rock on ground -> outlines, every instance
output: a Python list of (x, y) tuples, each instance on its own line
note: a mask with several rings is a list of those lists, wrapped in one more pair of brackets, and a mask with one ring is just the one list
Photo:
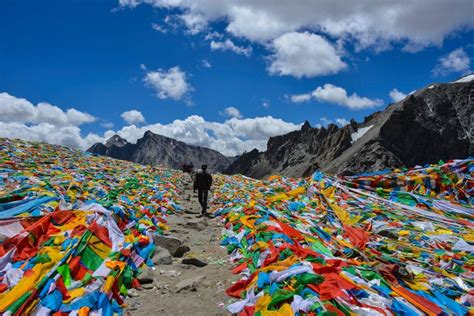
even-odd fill
[(154, 243), (160, 247), (167, 249), (171, 255), (174, 255), (176, 251), (182, 244), (181, 240), (178, 239), (173, 237), (167, 236), (154, 236)]
[(173, 260), (171, 255), (169, 251), (166, 249), (158, 246), (152, 259), (154, 265), (169, 265), (173, 263)]
[(182, 280), (178, 282), (175, 286), (176, 292), (178, 293), (183, 290), (187, 290), (196, 291), (196, 288), (198, 284), (201, 280), (205, 278), (206, 277), (202, 275), (198, 275), (200, 276), (197, 276)]

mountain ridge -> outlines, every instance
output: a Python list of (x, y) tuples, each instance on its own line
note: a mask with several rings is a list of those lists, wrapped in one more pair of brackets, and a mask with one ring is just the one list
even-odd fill
[(312, 128), (307, 120), (300, 130), (283, 135), (272, 137), (267, 141), (267, 149), (262, 152), (255, 149), (244, 154), (233, 162), (224, 172), (230, 174), (239, 173), (256, 178), (263, 178), (272, 174), (279, 174), (292, 177), (307, 176), (317, 170), (337, 174), (351, 174), (378, 171), (388, 168), (407, 167), (457, 158), (464, 158), (473, 154), (474, 148), (471, 134), (474, 112), (474, 74), (449, 83), (431, 84), (407, 96), (402, 100), (388, 106), (382, 111), (375, 112), (368, 116), (360, 124), (353, 120), (342, 128), (330, 123), (327, 127)]
[(105, 143), (96, 143), (87, 150), (89, 152), (107, 156), (118, 159), (130, 161), (145, 165), (162, 165), (176, 169), (180, 169), (183, 164), (193, 164), (195, 168), (199, 168), (203, 164), (207, 164), (210, 172), (220, 172), (227, 168), (233, 159), (226, 157), (217, 151), (209, 148), (187, 144), (172, 138), (146, 131), (142, 138), (138, 139), (136, 144), (132, 144), (118, 135), (111, 136)]

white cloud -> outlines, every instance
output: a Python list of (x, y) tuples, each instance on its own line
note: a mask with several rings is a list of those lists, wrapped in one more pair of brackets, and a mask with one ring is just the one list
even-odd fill
[(335, 122), (333, 120), (329, 119), (326, 117), (322, 117), (320, 118), (321, 124), (316, 124), (315, 127), (317, 128), (326, 127), (330, 124), (336, 124), (340, 127), (344, 127), (344, 126), (349, 124), (350, 123), (347, 119), (343, 118), (337, 118), (336, 117)]
[(341, 106), (349, 108), (352, 110), (359, 110), (369, 108), (373, 108), (382, 105), (383, 101), (379, 99), (370, 99), (366, 97), (361, 97), (354, 93), (348, 97), (346, 90), (340, 87), (330, 84), (326, 84), (322, 87), (318, 87), (312, 92), (307, 94), (295, 95), (291, 96), (291, 101), (295, 103), (307, 101), (314, 99), (320, 102), (335, 104)]
[(166, 15), (163, 21), (161, 28), (165, 30), (165, 34), (169, 31), (176, 32), (183, 26), (187, 27), (186, 28), (186, 32), (187, 34), (191, 34), (190, 30), (188, 28), (183, 20), (179, 15)]
[[(207, 147), (217, 150), (228, 156), (234, 156), (256, 148), (264, 150), (269, 137), (284, 134), (301, 128), (301, 124), (296, 124), (269, 116), (243, 119), (234, 117), (229, 119), (222, 123), (205, 121), (202, 117), (193, 115), (183, 120), (176, 120), (168, 124), (132, 125), (125, 126), (118, 130), (109, 130), (101, 136), (91, 133), (83, 137), (79, 125), (84, 123), (84, 115), (78, 115), (79, 111), (73, 110), (71, 122), (78, 125), (65, 125), (60, 121), (41, 122), (33, 118), (31, 108), (37, 108), (27, 100), (14, 97), (6, 93), (0, 93), (0, 137), (15, 138), (33, 141), (41, 141), (85, 150), (97, 142), (102, 142), (117, 133), (129, 141), (133, 142), (142, 137), (147, 130), (183, 141), (189, 144)], [(39, 117), (50, 119), (49, 115), (43, 115)], [(12, 111), (18, 108), (22, 111)], [(63, 112), (66, 116), (69, 112)]]
[(270, 107), (270, 102), (266, 100), (263, 100), (262, 102), (262, 106), (267, 109)]
[(404, 99), (407, 95), (404, 93), (399, 91), (395, 88), (390, 91), (389, 95), (393, 102), (398, 102)]
[[(147, 4), (159, 9), (177, 13), (165, 16), (164, 23), (175, 30), (183, 28), (188, 35), (206, 34), (203, 39), (210, 41), (211, 50), (227, 50), (248, 56), (252, 53), (252, 46), (239, 46), (234, 43), (235, 39), (261, 44), (269, 55), (266, 59), (270, 62), (267, 69), (272, 74), (293, 76), (298, 78), (322, 76), (338, 73), (348, 66), (340, 57), (345, 55), (345, 47), (354, 47), (356, 52), (367, 49), (379, 52), (399, 47), (406, 52), (416, 52), (431, 46), (441, 47), (445, 38), (474, 29), (473, 6), (472, 0), (456, 0), (454, 4), (447, 0), (386, 1), (360, 0), (356, 1), (338, 0), (301, 1), (287, 0), (273, 1), (259, 0), (119, 0), (120, 6), (133, 8), (141, 4)], [(223, 41), (223, 35), (211, 29), (214, 25), (224, 26), (229, 38)], [(437, 75), (442, 75), (446, 70), (441, 69), (432, 71)], [(166, 31), (163, 27), (157, 26), (159, 31)]]
[(240, 113), (239, 109), (238, 109), (234, 107), (229, 107), (225, 109), (224, 112), (221, 113), (221, 115), (224, 115), (231, 118), (242, 118), (242, 114)]
[(316, 30), (333, 38), (354, 42), (360, 49), (370, 47), (379, 50), (392, 48), (396, 42), (408, 51), (416, 51), (432, 45), (441, 45), (444, 39), (452, 33), (474, 28), (473, 7), (472, 0), (456, 0), (455, 2), (443, 0), (393, 1), (384, 1), (362, 0), (357, 1), (335, 0), (306, 1), (282, 0), (278, 1), (254, 0), (119, 0), (119, 5), (134, 7), (142, 3), (149, 4), (157, 8), (181, 10), (182, 14), (200, 15), (209, 23), (215, 21), (226, 24), (226, 30), (234, 36), (244, 38), (251, 41), (268, 42), (286, 33), (302, 30)]
[(145, 119), (143, 115), (140, 111), (134, 110), (129, 110), (131, 111), (126, 111), (121, 114), (122, 119), (129, 124), (137, 124), (145, 122)]
[(82, 137), (80, 128), (76, 126), (66, 126), (60, 127), (47, 123), (42, 123), (35, 125), (29, 125), (18, 123), (10, 123), (0, 122), (0, 137), (12, 138), (16, 138), (31, 141), (39, 141), (66, 146), (73, 148), (86, 149), (95, 143), (103, 140), (103, 138), (95, 134), (90, 133), (86, 137)]
[(187, 32), (192, 35), (195, 35), (203, 31), (207, 28), (207, 22), (202, 15), (198, 14), (186, 13), (187, 14), (178, 15), (178, 18), (184, 23), (187, 28)]
[(203, 67), (206, 68), (211, 68), (212, 66), (210, 63), (207, 59), (203, 59), (202, 62)]
[(209, 32), (207, 35), (206, 33), (205, 40), (222, 39), (224, 36), (224, 35), (218, 32), (214, 31), (213, 32)]
[(309, 94), (292, 95), (290, 98), (293, 103), (299, 103), (309, 101), (311, 98), (311, 94), (307, 93)]
[(165, 34), (166, 32), (167, 34), (168, 30), (166, 28), (161, 25), (156, 23), (152, 23), (152, 29), (154, 29), (154, 30)]
[(271, 74), (284, 75), (290, 75), (298, 78), (305, 77), (313, 77), (338, 73), (347, 66), (341, 59), (336, 50), (330, 43), (321, 36), (307, 32), (302, 33), (292, 32), (283, 35), (277, 38), (273, 42), (273, 53), (270, 57), (270, 64), (268, 69)]
[(0, 93), (0, 137), (16, 138), (33, 141), (40, 141), (72, 147), (84, 149), (103, 138), (95, 134), (89, 134), (84, 138), (81, 134), (80, 125), (93, 122), (97, 119), (90, 114), (73, 109), (69, 109), (65, 111), (58, 107), (44, 102), (35, 106), (27, 100), (22, 98), (18, 98), (7, 93)]
[(335, 86), (331, 84), (326, 84), (322, 87), (318, 87), (312, 92), (312, 96), (317, 100), (321, 102), (325, 102), (347, 107), (353, 110), (358, 110), (362, 109), (371, 108), (382, 105), (384, 101), (377, 99), (370, 99), (365, 97), (361, 97), (354, 93), (348, 97), (346, 90), (340, 87)]
[(325, 117), (321, 117), (320, 120), (321, 124), (316, 124), (315, 127), (317, 128), (326, 127), (330, 124), (335, 124), (339, 126), (339, 127), (343, 127), (349, 124), (350, 123), (347, 119), (343, 118), (336, 118), (334, 121)]
[(435, 76), (443, 76), (447, 75), (451, 73), (460, 73), (465, 74), (470, 72), (470, 59), (466, 52), (461, 48), (459, 48), (443, 56), (438, 59), (438, 63), (432, 71)]
[(192, 86), (187, 82), (189, 75), (176, 66), (171, 68), (167, 70), (158, 69), (157, 71), (148, 71), (145, 76), (144, 81), (147, 86), (154, 89), (158, 98), (162, 99), (166, 99), (170, 98), (174, 100), (180, 100), (186, 97), (189, 92), (192, 91)]
[(270, 10), (259, 10), (251, 6), (244, 6), (234, 5), (229, 10), (229, 23), (226, 30), (237, 37), (243, 37), (253, 41), (265, 41), (273, 39), (285, 33), (285, 32), (297, 29), (296, 25), (291, 23), (290, 24), (275, 17)]
[(144, 4), (149, 4), (155, 7), (170, 8), (177, 7), (184, 3), (183, 1), (179, 0), (120, 0), (118, 1), (120, 6), (126, 6), (135, 7), (143, 3)]
[(27, 100), (22, 98), (17, 98), (7, 93), (0, 93), (0, 121), (7, 123), (11, 122), (32, 124), (47, 123), (56, 126), (76, 126), (87, 123), (91, 123), (95, 121), (95, 117), (87, 113), (79, 111), (73, 108), (64, 111), (58, 107), (45, 102), (42, 102), (35, 106)]
[(343, 118), (336, 118), (336, 120), (335, 120), (337, 125), (339, 125), (341, 127), (348, 125), (350, 123), (347, 119)]
[(321, 117), (320, 120), (322, 124), (322, 126), (326, 126), (334, 122), (326, 117)]
[(235, 44), (232, 40), (228, 39), (224, 40), (226, 41), (216, 41), (212, 40), (210, 44), (211, 51), (212, 50), (231, 51), (237, 54), (248, 56), (252, 53), (252, 49), (250, 46), (246, 47), (242, 47)]

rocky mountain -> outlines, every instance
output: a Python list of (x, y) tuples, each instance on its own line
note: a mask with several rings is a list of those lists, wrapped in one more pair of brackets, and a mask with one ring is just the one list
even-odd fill
[(228, 167), (225, 172), (230, 174), (239, 173), (256, 178), (262, 178), (272, 174), (280, 174), (293, 177), (306, 176), (317, 170), (329, 173), (344, 174), (379, 171), (386, 168), (419, 165), (457, 158), (465, 158), (474, 153), (474, 74), (449, 83), (430, 85), (413, 93), (399, 102), (389, 105), (385, 110), (366, 117), (362, 123), (358, 123), (353, 120), (347, 125), (341, 128), (333, 124), (320, 128), (312, 128), (307, 121), (300, 130), (291, 132), (285, 135), (270, 138), (267, 144), (267, 150), (263, 152), (256, 150), (245, 153)]
[(147, 165), (162, 165), (176, 169), (181, 168), (182, 163), (192, 163), (197, 168), (206, 163), (210, 172), (220, 172), (226, 169), (232, 161), (232, 158), (228, 158), (216, 151), (211, 149), (198, 146), (189, 145), (177, 140), (147, 131), (142, 138), (138, 139), (136, 144), (131, 143), (117, 135), (113, 136), (104, 143), (97, 143), (87, 150), (89, 152)]

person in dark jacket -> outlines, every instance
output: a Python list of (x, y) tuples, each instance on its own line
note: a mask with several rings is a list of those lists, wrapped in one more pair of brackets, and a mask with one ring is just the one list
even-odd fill
[(196, 174), (194, 184), (194, 192), (198, 189), (198, 196), (199, 202), (202, 208), (202, 215), (207, 217), (207, 209), (208, 191), (210, 190), (212, 183), (212, 177), (207, 171), (207, 165), (202, 165), (202, 170)]

